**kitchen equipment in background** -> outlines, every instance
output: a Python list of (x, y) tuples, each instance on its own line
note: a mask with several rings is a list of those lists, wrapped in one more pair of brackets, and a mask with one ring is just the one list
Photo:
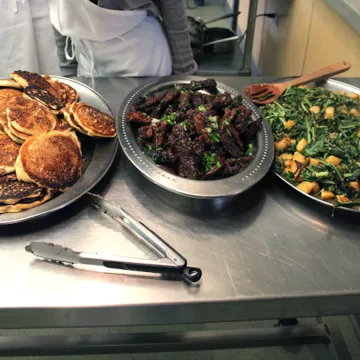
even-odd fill
[(253, 102), (257, 104), (263, 105), (271, 103), (278, 99), (285, 91), (289, 86), (297, 86), (309, 83), (316, 80), (342, 73), (350, 69), (351, 65), (348, 61), (344, 61), (326, 67), (322, 69), (307, 75), (288, 81), (284, 83), (276, 84), (254, 84), (247, 87), (244, 92), (247, 97)]
[[(233, 12), (204, 22), (199, 18), (188, 16), (189, 29), (191, 40), (191, 47), (192, 47), (195, 60), (200, 64), (201, 59), (204, 54), (204, 47), (209, 47), (206, 52), (222, 53), (226, 52), (230, 53), (234, 51), (236, 45), (239, 38), (234, 31), (226, 28), (215, 28), (216, 30), (207, 27), (208, 24), (224, 19), (237, 17), (242, 12), (238, 11), (239, 12)], [(229, 46), (223, 45), (229, 41)], [(216, 44), (221, 44), (217, 48)]]

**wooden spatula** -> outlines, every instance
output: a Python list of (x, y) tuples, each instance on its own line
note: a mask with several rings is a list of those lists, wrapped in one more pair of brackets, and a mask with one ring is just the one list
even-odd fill
[(247, 87), (244, 92), (247, 97), (255, 103), (263, 105), (266, 104), (271, 103), (278, 99), (285, 91), (290, 85), (294, 86), (298, 86), (323, 78), (328, 77), (344, 72), (350, 68), (351, 64), (347, 60), (339, 63), (329, 66), (317, 71), (307, 75), (288, 81), (284, 83), (274, 84), (254, 84)]

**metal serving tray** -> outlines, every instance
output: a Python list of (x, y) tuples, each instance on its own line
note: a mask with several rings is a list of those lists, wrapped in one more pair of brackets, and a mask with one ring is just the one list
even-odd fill
[[(67, 191), (61, 194), (47, 202), (35, 208), (16, 213), (0, 214), (0, 225), (5, 225), (22, 222), (52, 213), (63, 208), (77, 200), (97, 184), (109, 169), (115, 157), (118, 147), (118, 143), (117, 139), (96, 139), (87, 137), (82, 139), (80, 136), (84, 161), (82, 177)], [(115, 117), (109, 105), (101, 95), (88, 86), (78, 81), (72, 79), (55, 76), (52, 77), (73, 87), (79, 93), (79, 99), (101, 110), (115, 118)]]
[[(203, 78), (192, 76), (185, 76), (177, 79), (166, 77), (149, 83), (139, 87), (129, 94), (121, 106), (118, 118), (117, 127), (117, 131), (120, 143), (127, 157), (138, 170), (148, 179), (154, 183), (167, 190), (179, 195), (194, 199), (206, 199), (215, 200), (232, 198), (247, 190), (258, 182), (267, 173), (270, 168), (274, 154), (273, 139), (270, 127), (264, 120), (253, 142), (254, 148), (254, 158), (250, 165), (238, 174), (228, 178), (217, 180), (192, 180), (183, 178), (172, 174), (158, 167), (147, 154), (144, 153), (139, 146), (132, 126), (126, 120), (126, 115), (129, 110), (131, 105), (140, 97), (155, 93), (178, 84), (188, 83), (192, 81), (202, 80)], [(262, 116), (258, 109), (245, 98), (243, 103), (254, 111), (252, 116), (254, 121)], [(240, 95), (237, 91), (223, 84), (218, 82), (218, 88), (219, 92), (229, 92), (232, 96)]]
[[(348, 92), (352, 92), (356, 93), (360, 95), (360, 89), (356, 87), (350, 85), (333, 79), (329, 79), (327, 80), (322, 80), (308, 84), (305, 86), (314, 87), (322, 87), (330, 90), (336, 92), (344, 91)], [(342, 211), (347, 211), (355, 213), (360, 213), (360, 210), (355, 209), (341, 206), (335, 208), (333, 204), (324, 200), (315, 197), (311, 195), (307, 194), (300, 190), (293, 184), (285, 178), (278, 174), (273, 170), (277, 177), (278, 177), (288, 185), (292, 188), (299, 192), (303, 195), (326, 206), (332, 207), (335, 209)], [(290, 79), (285, 79), (281, 81), (286, 81)]]

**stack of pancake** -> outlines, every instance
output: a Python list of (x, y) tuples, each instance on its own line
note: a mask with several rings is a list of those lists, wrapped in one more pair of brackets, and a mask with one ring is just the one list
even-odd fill
[(35, 207), (47, 201), (56, 194), (67, 190), (82, 176), (82, 158), (81, 147), (76, 132), (92, 137), (107, 138), (112, 138), (116, 136), (114, 120), (108, 115), (83, 102), (78, 102), (78, 92), (70, 86), (47, 76), (43, 76), (25, 71), (16, 71), (10, 74), (11, 79), (0, 80), (0, 213), (15, 212)]

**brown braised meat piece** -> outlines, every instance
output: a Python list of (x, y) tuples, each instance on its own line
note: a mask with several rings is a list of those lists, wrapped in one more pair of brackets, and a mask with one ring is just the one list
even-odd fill
[(259, 118), (255, 121), (251, 121), (247, 123), (243, 133), (243, 137), (248, 140), (249, 140), (254, 137), (256, 133), (259, 129), (260, 128), (262, 119), (260, 118)]
[(244, 144), (242, 140), (241, 141), (240, 136), (238, 132), (234, 126), (230, 125), (228, 129), (229, 129), (229, 131), (227, 131), (228, 136), (230, 131), (230, 133), (236, 141), (236, 142), (242, 150), (244, 148)]
[(223, 93), (218, 95), (216, 95), (211, 104), (212, 106), (212, 108), (219, 109), (223, 109), (231, 105), (232, 101), (232, 99), (230, 93), (226, 92)]
[(242, 106), (243, 100), (242, 96), (240, 95), (239, 95), (235, 97), (232, 102), (232, 106), (233, 108), (237, 108), (241, 106)]
[(239, 158), (242, 154), (242, 150), (238, 144), (237, 143), (234, 137), (230, 136), (227, 132), (224, 132), (221, 136), (221, 140), (224, 148), (231, 156), (235, 158)]
[(136, 104), (136, 108), (139, 112), (140, 111), (146, 112), (150, 110), (151, 111), (156, 105), (160, 103), (160, 102), (164, 97), (166, 95), (166, 91), (164, 92), (162, 92), (150, 97), (145, 99), (145, 101), (141, 100), (141, 102)]
[(234, 123), (237, 117), (238, 113), (236, 109), (225, 109), (224, 114), (221, 121), (223, 124), (228, 125)]
[(163, 116), (164, 112), (163, 110), (164, 108), (162, 104), (160, 103), (159, 103), (153, 107), (151, 112), (151, 116), (154, 118), (159, 119)]
[(184, 91), (181, 95), (179, 99), (178, 108), (181, 112), (185, 112), (191, 107), (192, 103), (192, 93), (189, 91)]
[(197, 81), (191, 81), (191, 83), (182, 85), (181, 88), (184, 89), (194, 91), (202, 90), (206, 90), (212, 93), (216, 93), (217, 91), (217, 84), (215, 80), (213, 79), (205, 79), (207, 80)]
[(161, 99), (160, 103), (165, 107), (169, 105), (172, 105), (177, 99), (180, 96), (181, 92), (180, 90), (172, 90), (174, 91), (170, 91), (166, 92), (166, 95)]
[(238, 173), (248, 165), (250, 161), (250, 158), (246, 156), (242, 156), (241, 158), (237, 159), (232, 158), (230, 159), (225, 160), (225, 161), (222, 168), (222, 174), (225, 176), (230, 176), (234, 175)]
[(127, 121), (128, 121), (134, 124), (144, 125), (148, 125), (152, 122), (152, 118), (149, 116), (139, 111), (134, 111), (136, 112), (129, 112), (127, 115)]
[(175, 153), (179, 156), (192, 154), (192, 145), (186, 130), (179, 124), (176, 124), (173, 128), (172, 133), (169, 135), (168, 140), (168, 145), (172, 148), (174, 149)]
[(201, 132), (201, 136), (203, 140), (205, 143), (206, 144), (210, 145), (212, 143), (211, 140), (209, 132), (207, 130), (203, 129)]
[(146, 126), (143, 126), (138, 129), (138, 138), (145, 140), (152, 139), (152, 138), (154, 134), (154, 127), (150, 125)]
[(204, 174), (203, 179), (205, 180), (215, 178), (222, 172), (222, 167), (217, 167), (219, 166), (215, 165), (208, 171)]
[(165, 140), (166, 135), (169, 130), (170, 130), (170, 126), (168, 125), (166, 121), (161, 121), (156, 127), (154, 133), (155, 131), (154, 138), (154, 144), (155, 148), (158, 148), (162, 146)]
[(185, 155), (180, 157), (180, 159), (178, 169), (179, 176), (195, 180), (199, 178), (200, 174), (200, 172), (197, 167), (196, 161), (194, 156), (190, 155)]
[(192, 120), (194, 124), (197, 134), (199, 134), (199, 136), (202, 132), (202, 130), (206, 128), (206, 121), (203, 113), (199, 111), (196, 111), (193, 116), (193, 118)]
[(195, 108), (198, 108), (202, 106), (206, 109), (206, 105), (211, 104), (214, 100), (216, 97), (216, 96), (209, 94), (202, 93), (200, 92), (196, 92), (193, 96), (192, 101), (193, 99), (193, 104)]
[(193, 147), (194, 151), (198, 158), (202, 158), (204, 154), (205, 149), (205, 145), (206, 145), (202, 136), (198, 136), (194, 141)]

